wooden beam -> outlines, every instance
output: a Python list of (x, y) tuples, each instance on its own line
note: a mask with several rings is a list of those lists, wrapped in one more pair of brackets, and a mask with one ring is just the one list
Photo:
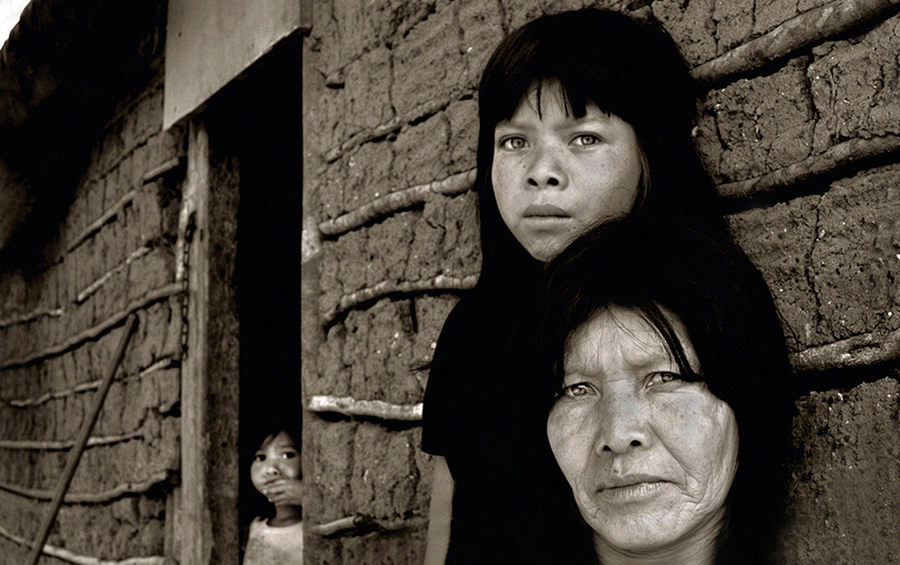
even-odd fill
[(206, 474), (209, 438), (206, 427), (207, 405), (207, 323), (209, 311), (208, 227), (208, 202), (210, 178), (208, 133), (201, 122), (190, 123), (187, 169), (178, 236), (183, 240), (182, 254), (177, 260), (187, 257), (188, 269), (180, 274), (186, 278), (188, 293), (182, 298), (187, 300), (186, 319), (186, 340), (182, 363), (181, 396), (182, 411), (181, 422), (181, 493), (175, 532), (179, 535), (180, 563), (209, 564), (213, 539), (208, 505), (209, 491)]

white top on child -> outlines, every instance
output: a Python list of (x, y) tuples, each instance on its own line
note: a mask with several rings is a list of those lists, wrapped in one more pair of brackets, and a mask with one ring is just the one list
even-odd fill
[(303, 559), (303, 536), (302, 521), (288, 526), (276, 527), (268, 525), (267, 519), (256, 517), (251, 524), (246, 548), (243, 565), (302, 565)]

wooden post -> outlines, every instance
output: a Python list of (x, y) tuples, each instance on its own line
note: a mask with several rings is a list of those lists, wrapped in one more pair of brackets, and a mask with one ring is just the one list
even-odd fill
[(186, 176), (179, 231), (183, 239), (182, 260), (187, 265), (180, 273), (187, 280), (186, 351), (182, 359), (181, 418), (181, 479), (175, 528), (175, 546), (181, 563), (237, 565), (239, 556), (238, 491), (238, 411), (239, 363), (238, 326), (232, 277), (235, 263), (237, 198), (239, 193), (237, 169), (233, 156), (216, 153), (205, 123), (196, 118), (190, 125)]
[(208, 504), (208, 487), (206, 479), (206, 469), (208, 448), (206, 386), (208, 298), (208, 229), (209, 153), (208, 136), (204, 124), (192, 122), (189, 131), (187, 167), (180, 234), (184, 239), (187, 268), (182, 274), (187, 280), (187, 317), (186, 348), (182, 361), (181, 404), (181, 496), (177, 532), (180, 538), (181, 563), (201, 564), (210, 563), (212, 536)]

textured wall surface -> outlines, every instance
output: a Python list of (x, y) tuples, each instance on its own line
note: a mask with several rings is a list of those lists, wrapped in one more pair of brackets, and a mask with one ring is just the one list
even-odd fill
[(28, 260), (7, 261), (0, 266), (0, 563), (23, 563), (29, 547), (22, 542), (34, 540), (56, 489), (70, 449), (92, 407), (100, 381), (108, 371), (128, 314), (136, 314), (138, 322), (48, 541), (52, 557), (44, 557), (41, 563), (110, 562), (145, 556), (148, 563), (162, 563), (167, 541), (166, 522), (173, 482), (180, 466), (180, 285), (176, 284), (175, 240), (179, 201), (170, 173), (183, 169), (184, 141), (180, 129), (162, 133), (162, 60), (159, 52), (148, 68), (132, 69), (138, 79), (125, 98), (79, 122), (88, 151), (68, 153), (61, 165), (67, 174), (52, 178), (72, 179), (72, 183), (43, 188), (54, 192), (59, 223), (48, 226), (37, 254)]
[(318, 324), (305, 330), (304, 392), (310, 405), (304, 425), (304, 476), (310, 487), (304, 511), (309, 528), (307, 557), (310, 563), (418, 563), (423, 556), (431, 469), (430, 458), (419, 451), (418, 411), (427, 379), (427, 365), (444, 317), (478, 273), (477, 228), (470, 189), (475, 159), (477, 81), (482, 64), (503, 35), (538, 14), (595, 4), (654, 15), (670, 31), (705, 90), (694, 130), (699, 151), (732, 209), (728, 219), (739, 241), (764, 274), (781, 310), (795, 368), (797, 469), (792, 488), (793, 525), (785, 533), (782, 553), (785, 563), (886, 563), (900, 558), (900, 490), (897, 361), (900, 350), (897, 277), (900, 272), (900, 76), (900, 18), (895, 1), (775, 0), (653, 0), (641, 3), (516, 0), (448, 0), (372, 2), (337, 0), (315, 2), (315, 17), (304, 55), (305, 214), (321, 250), (310, 263), (318, 272), (311, 305), (318, 310)]

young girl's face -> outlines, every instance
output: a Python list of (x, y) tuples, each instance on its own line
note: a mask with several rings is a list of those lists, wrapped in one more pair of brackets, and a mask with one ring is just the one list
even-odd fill
[(536, 90), (529, 91), (510, 119), (499, 123), (495, 128), (492, 173), (493, 190), (501, 216), (519, 243), (537, 260), (548, 261), (590, 225), (627, 214), (632, 208), (638, 193), (643, 169), (643, 158), (638, 139), (632, 126), (615, 115), (603, 113), (593, 102), (587, 104), (585, 117), (577, 118), (567, 111), (564, 96), (558, 84), (548, 83), (542, 85), (539, 102)]
[(288, 433), (282, 431), (274, 436), (268, 436), (263, 442), (255, 454), (250, 471), (252, 483), (258, 491), (263, 492), (268, 485), (280, 479), (296, 479), (300, 477), (301, 465), (299, 454), (294, 442)]

